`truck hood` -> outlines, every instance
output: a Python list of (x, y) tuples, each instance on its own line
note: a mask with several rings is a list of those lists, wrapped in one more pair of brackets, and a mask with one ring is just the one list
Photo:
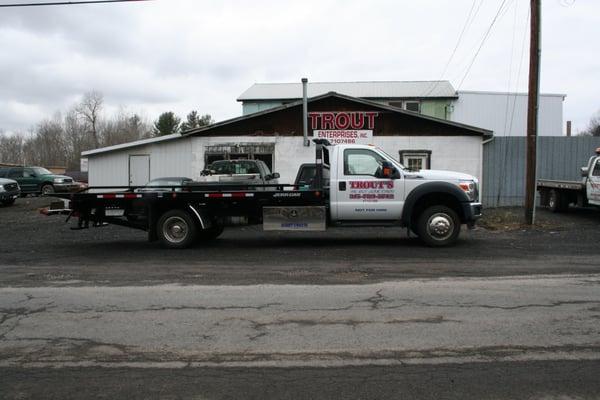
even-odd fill
[(17, 183), (17, 181), (11, 179), (1, 178), (0, 179), (0, 185), (8, 184)]
[(416, 172), (408, 172), (406, 177), (419, 178), (429, 180), (459, 181), (460, 180), (472, 180), (477, 181), (477, 178), (471, 175), (463, 173), (453, 171), (437, 170), (420, 170)]

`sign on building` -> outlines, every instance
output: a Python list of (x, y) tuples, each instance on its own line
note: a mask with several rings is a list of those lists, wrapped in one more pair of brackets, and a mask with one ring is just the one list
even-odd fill
[(326, 139), (333, 144), (368, 144), (372, 143), (373, 131), (375, 124), (375, 120), (379, 113), (370, 111), (353, 111), (351, 112), (309, 112), (309, 118), (314, 137)]

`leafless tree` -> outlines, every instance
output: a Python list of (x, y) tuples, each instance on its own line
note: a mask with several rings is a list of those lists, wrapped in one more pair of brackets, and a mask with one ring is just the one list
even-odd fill
[(103, 103), (103, 95), (96, 91), (91, 91), (84, 94), (83, 98), (80, 103), (76, 107), (76, 111), (78, 115), (87, 125), (92, 135), (95, 147), (100, 147), (100, 138), (98, 130), (98, 126)]
[(4, 135), (0, 131), (0, 162), (16, 164), (21, 164), (23, 161), (23, 149), (24, 139), (22, 134)]

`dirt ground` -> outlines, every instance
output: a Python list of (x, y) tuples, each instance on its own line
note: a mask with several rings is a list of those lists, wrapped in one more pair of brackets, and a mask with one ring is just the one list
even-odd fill
[(48, 198), (22, 198), (13, 206), (0, 208), (0, 286), (74, 285), (143, 285), (161, 283), (202, 284), (305, 283), (327, 284), (370, 283), (393, 279), (454, 276), (497, 276), (539, 274), (600, 272), (598, 233), (600, 229), (600, 211), (593, 209), (572, 209), (566, 214), (553, 214), (543, 209), (537, 212), (538, 224), (532, 228), (521, 225), (522, 211), (514, 208), (486, 210), (478, 229), (462, 231), (460, 241), (453, 247), (437, 249), (427, 248), (401, 228), (335, 228), (322, 233), (283, 233), (263, 232), (259, 226), (229, 228), (218, 240), (185, 250), (168, 250), (147, 241), (145, 232), (114, 226), (78, 231), (71, 231), (63, 216), (46, 217), (36, 210), (50, 202)]

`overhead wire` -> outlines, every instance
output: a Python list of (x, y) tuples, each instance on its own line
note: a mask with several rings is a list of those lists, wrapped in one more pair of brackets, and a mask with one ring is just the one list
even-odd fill
[[(477, 4), (477, 0), (473, 0), (472, 4), (462, 29), (452, 52), (446, 63), (438, 80), (434, 82), (434, 83), (426, 93), (424, 93), (422, 97), (427, 96), (435, 90), (445, 75), (449, 66), (455, 55), (460, 45), (465, 33), (473, 22), (483, 3), (483, 0), (478, 3), (478, 7), (475, 10), (475, 5)], [(474, 8), (476, 13), (473, 13)]]
[(74, 5), (96, 4), (109, 3), (135, 2), (150, 1), (153, 0), (89, 0), (85, 1), (62, 1), (46, 2), (24, 3), (20, 3), (0, 4), (0, 8), (15, 7), (26, 7), (49, 6)]
[(502, 0), (501, 4), (486, 31), (478, 47), (461, 80), (458, 86), (459, 90), (469, 73), (477, 58), (486, 41), (490, 34), (495, 24), (498, 20), (501, 13), (507, 2), (507, 0)]
[[(523, 63), (523, 59), (528, 29), (527, 28), (530, 17), (530, 10), (529, 8), (526, 16), (520, 54), (518, 60), (518, 70), (516, 76), (516, 80), (514, 92), (509, 126), (506, 131), (507, 114), (505, 118), (505, 136), (511, 136), (512, 128), (513, 124), (519, 85), (521, 76), (521, 72)], [(509, 153), (512, 148), (507, 141), (505, 142), (504, 155), (504, 163), (508, 159)], [(497, 199), (497, 205), (500, 205), (500, 199), (503, 189), (503, 181), (499, 181), (499, 185)], [(509, 92), (506, 99), (510, 96)], [(512, 67), (512, 60), (511, 65)]]

